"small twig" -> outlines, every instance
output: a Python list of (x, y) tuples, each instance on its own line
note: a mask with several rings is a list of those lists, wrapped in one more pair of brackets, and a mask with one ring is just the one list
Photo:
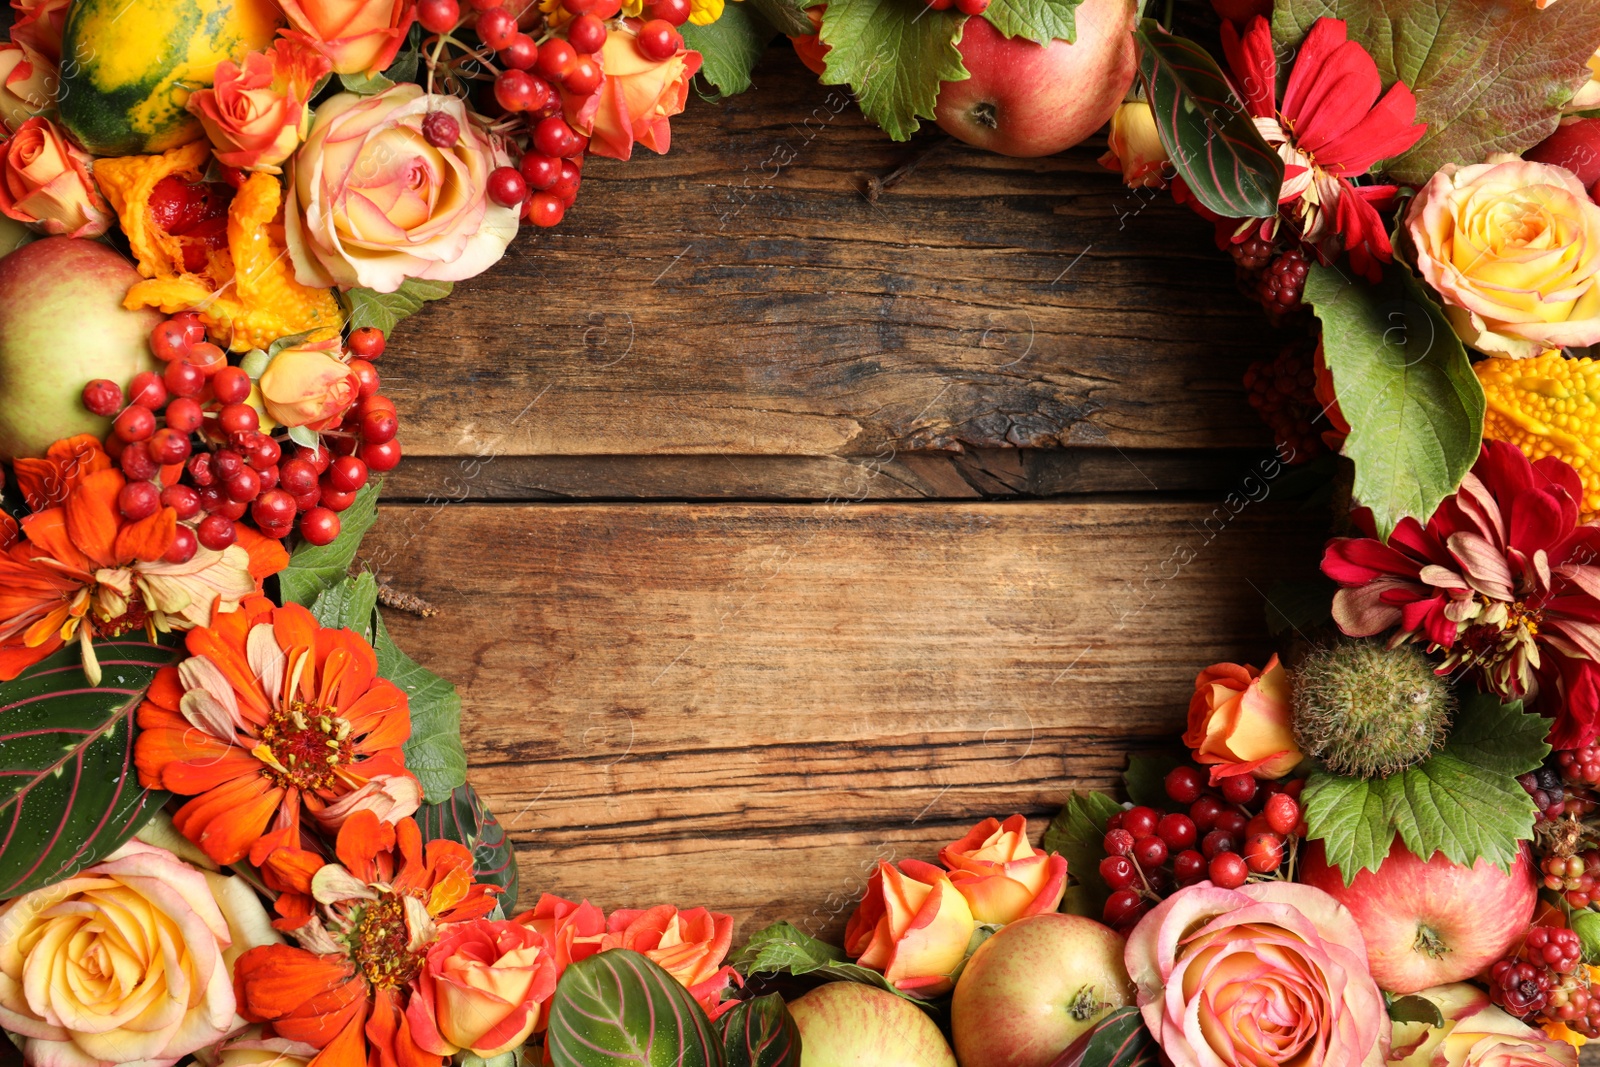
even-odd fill
[(378, 581), (378, 602), (384, 606), (395, 608), (424, 618), (428, 618), (438, 614), (438, 609), (427, 600), (414, 594), (397, 590), (381, 577)]
[(936, 151), (952, 141), (953, 137), (946, 135), (928, 144), (920, 149), (908, 160), (881, 178), (875, 175), (869, 177), (866, 184), (865, 195), (868, 203), (876, 203), (883, 192), (895, 186), (907, 177), (925, 160)]

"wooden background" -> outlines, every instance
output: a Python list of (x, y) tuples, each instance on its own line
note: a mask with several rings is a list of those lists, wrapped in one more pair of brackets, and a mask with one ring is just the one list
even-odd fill
[[(818, 934), (837, 934), (876, 859), (932, 855), (981, 816), (1026, 812), (1037, 834), (1071, 789), (1109, 785), (1129, 751), (1180, 731), (1195, 671), (1219, 659), (1266, 660), (1265, 594), (1277, 580), (1310, 575), (1327, 518), (1278, 494), (1267, 433), (1245, 402), (1241, 374), (1278, 343), (1200, 221), (1162, 195), (1131, 193), (1095, 162), (1102, 143), (1043, 160), (1010, 160), (942, 142), (939, 132), (896, 146), (779, 47), (757, 71), (757, 89), (725, 104), (692, 101), (667, 156), (591, 162), (577, 207), (558, 230), (521, 235), (502, 264), (401, 326), (379, 368), (400, 411), (405, 454), (365, 553), (384, 578), (440, 608), (432, 619), (389, 612), (391, 629), (410, 654), (461, 686), (470, 777), (513, 835), (526, 907), (544, 890), (618, 907), (668, 902), (732, 912), (741, 936), (782, 917)], [(938, 145), (908, 179), (869, 203), (865, 182)]]

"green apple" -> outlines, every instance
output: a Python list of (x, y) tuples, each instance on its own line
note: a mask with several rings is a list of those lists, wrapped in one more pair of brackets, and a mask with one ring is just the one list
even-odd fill
[(1134, 1003), (1135, 991), (1124, 964), (1124, 939), (1109, 927), (1082, 916), (1050, 913), (1028, 917), (1005, 926), (976, 949), (962, 973), (952, 998), (951, 1017), (955, 1047), (962, 1067), (1046, 1067), (1113, 1008)]
[(917, 1005), (882, 989), (852, 981), (826, 984), (789, 1003), (788, 1008), (801, 1034), (801, 1067), (957, 1067), (957, 1061), (936, 1024)]
[(152, 310), (131, 311), (122, 307), (123, 297), (141, 275), (121, 254), (95, 241), (57, 236), (28, 243), (0, 259), (0, 411), (0, 461), (42, 455), (54, 441), (83, 432), (105, 437), (110, 422), (89, 412), (81, 402), (82, 387), (93, 379), (106, 378), (125, 388), (137, 371), (160, 368), (149, 349), (148, 336), (163, 316)]

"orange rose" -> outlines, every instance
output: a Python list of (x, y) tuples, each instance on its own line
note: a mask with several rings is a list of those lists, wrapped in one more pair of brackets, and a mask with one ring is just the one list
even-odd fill
[(913, 995), (929, 997), (945, 993), (953, 986), (951, 975), (964, 958), (977, 922), (966, 900), (946, 872), (930, 864), (907, 859), (897, 868), (882, 860), (871, 879), (865, 896), (847, 924), (844, 949), (861, 965), (882, 972), (896, 988)]
[(1028, 844), (1026, 818), (1018, 813), (1002, 823), (992, 817), (980, 822), (962, 839), (942, 849), (938, 858), (949, 869), (951, 882), (967, 901), (977, 923), (1006, 924), (1029, 915), (1054, 911), (1061, 901), (1066, 885), (1067, 861), (1058, 854), (1037, 851)]
[[(60, 62), (63, 32), (70, 0), (11, 0), (16, 19), (11, 30), (12, 40), (24, 43), (48, 58), (52, 62)], [(88, 57), (78, 57), (81, 62)]]
[(315, 430), (327, 429), (337, 422), (359, 397), (359, 381), (339, 355), (339, 341), (331, 340), (284, 349), (275, 355), (260, 376), (258, 384), (267, 415), (282, 426), (308, 426)]
[(328, 58), (297, 42), (279, 38), (270, 53), (250, 53), (245, 56), (243, 69), (225, 59), (217, 65), (213, 87), (194, 91), (187, 100), (187, 109), (199, 118), (215, 150), (213, 155), (221, 165), (278, 173), (278, 165), (287, 160), (310, 128), (309, 100), (319, 80), (330, 71)]
[(90, 174), (90, 156), (68, 140), (50, 120), (38, 116), (24, 121), (3, 147), (4, 155), (0, 162), (0, 212), (45, 234), (91, 237), (105, 233), (114, 217)]
[(556, 987), (555, 969), (544, 936), (526, 925), (480, 919), (445, 926), (429, 950), (414, 983), (406, 1014), (413, 1039), (423, 1050), (449, 1057), (464, 1049), (485, 1060), (519, 1047), (531, 1035)]
[(334, 72), (342, 74), (375, 74), (387, 68), (393, 61), (415, 18), (415, 0), (277, 0), (293, 28), (284, 35), (302, 41), (328, 58)]
[(1304, 758), (1294, 740), (1291, 725), (1291, 694), (1287, 675), (1275, 654), (1261, 673), (1251, 667), (1228, 663), (1215, 664), (1199, 673), (1188, 713), (1188, 729), (1182, 741), (1192, 749), (1195, 761), (1210, 766), (1212, 785), (1228, 776), (1250, 773), (1261, 779), (1281, 778)]
[(722, 991), (740, 980), (732, 967), (720, 966), (730, 947), (733, 924), (731, 916), (697, 908), (681, 911), (670, 905), (660, 905), (647, 909), (624, 909), (613, 912), (609, 919), (603, 949), (629, 949), (642, 953), (675, 977), (713, 1018), (732, 1008), (736, 1001), (722, 1001)]
[(701, 69), (701, 53), (682, 49), (665, 60), (649, 60), (637, 49), (635, 28), (624, 27), (611, 30), (599, 56), (605, 77), (599, 89), (585, 98), (565, 97), (567, 120), (577, 131), (591, 138), (589, 150), (596, 154), (624, 160), (630, 158), (632, 145), (636, 142), (658, 153), (667, 153), (670, 143), (670, 117), (683, 112), (691, 78)]
[(23, 41), (0, 42), (0, 119), (8, 130), (17, 130), (26, 120), (53, 107), (58, 75), (56, 67), (48, 58)]

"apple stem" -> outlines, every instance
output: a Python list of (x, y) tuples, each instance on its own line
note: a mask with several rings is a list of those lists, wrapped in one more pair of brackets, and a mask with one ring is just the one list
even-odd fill
[(952, 137), (946, 135), (935, 140), (922, 147), (908, 160), (881, 178), (875, 175), (869, 177), (866, 184), (865, 195), (869, 203), (876, 203), (883, 192), (896, 185), (907, 177), (926, 159), (936, 151), (952, 141)]
[(1435, 930), (1424, 924), (1419, 924), (1417, 928), (1417, 935), (1412, 948), (1432, 959), (1440, 959), (1450, 951)]

